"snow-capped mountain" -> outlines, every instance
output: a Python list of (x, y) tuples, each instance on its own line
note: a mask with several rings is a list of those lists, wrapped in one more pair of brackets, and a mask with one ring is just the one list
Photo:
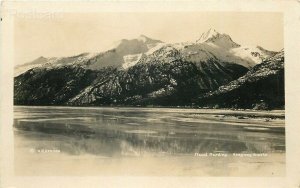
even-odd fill
[(204, 61), (209, 58), (215, 58), (221, 61), (229, 62), (234, 63), (250, 68), (260, 63), (267, 58), (275, 54), (276, 52), (266, 50), (259, 46), (247, 46), (241, 45), (233, 41), (231, 37), (226, 34), (222, 34), (213, 29), (209, 29), (208, 31), (202, 34), (195, 44), (186, 47), (185, 50), (188, 55), (187, 59), (191, 58), (195, 61), (204, 60)]
[(40, 57), (32, 62), (21, 65), (15, 67), (15, 74), (16, 76), (34, 67), (47, 67), (49, 68), (64, 65), (80, 65), (85, 68), (95, 70), (110, 66), (127, 69), (137, 64), (156, 61), (167, 62), (171, 63), (174, 59), (178, 59), (195, 63), (202, 63), (212, 59), (221, 62), (226, 62), (241, 65), (249, 69), (257, 64), (261, 63), (265, 59), (273, 55), (276, 52), (269, 51), (257, 46), (243, 46), (233, 41), (229, 35), (220, 33), (213, 29), (209, 29), (208, 31), (203, 33), (195, 42), (186, 42), (170, 44), (154, 39), (152, 39), (144, 35), (141, 35), (135, 39), (125, 39), (121, 40), (111, 49), (104, 52), (96, 53), (83, 53), (75, 56), (58, 58), (56, 57), (50, 58)]
[[(275, 94), (277, 88), (282, 88), (282, 78), (283, 66), (279, 67), (275, 77), (272, 73), (277, 70), (277, 63), (268, 63), (278, 61), (280, 66), (284, 59), (274, 60), (279, 56), (273, 56), (275, 52), (268, 51), (259, 46), (253, 47), (243, 46), (233, 41), (229, 35), (219, 33), (212, 29), (201, 35), (199, 39), (194, 42), (186, 42), (170, 44), (141, 35), (139, 38), (129, 40), (125, 39), (120, 41), (110, 50), (98, 53), (83, 53), (73, 57), (50, 58), (41, 57), (32, 62), (16, 68), (16, 70), (24, 68), (25, 72), (15, 77), (14, 84), (14, 104), (25, 105), (138, 105), (180, 106), (209, 105), (215, 105), (215, 101), (224, 107), (237, 107), (250, 108), (259, 100), (270, 101), (280, 101), (270, 108), (281, 106), (285, 96)], [(233, 100), (231, 104), (223, 104), (223, 96), (229, 96), (228, 101)], [(251, 84), (241, 84), (245, 77), (248, 83), (259, 77), (258, 81)], [(236, 99), (241, 99), (241, 95), (245, 96), (241, 102), (235, 103)], [(205, 100), (199, 101), (200, 96), (208, 96)], [(230, 88), (234, 88), (237, 84), (239, 87), (231, 92)], [(243, 93), (239, 88), (246, 88)], [(258, 92), (253, 96), (254, 90)], [(206, 101), (212, 102), (200, 104)], [(221, 91), (230, 91), (224, 93)]]
[[(149, 62), (154, 60), (164, 62), (171, 62), (175, 59), (182, 59), (183, 61), (187, 61), (195, 63), (201, 63), (206, 62), (211, 59), (221, 62), (226, 62), (241, 65), (249, 69), (250, 68), (261, 62), (265, 59), (275, 54), (275, 52), (270, 51), (266, 50), (261, 47), (257, 46), (254, 47), (250, 46), (242, 46), (233, 41), (229, 35), (225, 34), (220, 34), (215, 30), (211, 29), (201, 35), (199, 39), (194, 42), (187, 42), (171, 44), (161, 43), (157, 44), (151, 49), (147, 52), (145, 57), (139, 60), (135, 59), (134, 63), (130, 63), (134, 65), (138, 63)], [(161, 54), (158, 58), (157, 54)], [(130, 64), (128, 61), (127, 64)]]
[(78, 55), (69, 57), (54, 57), (48, 58), (44, 57), (40, 57), (31, 62), (16, 66), (14, 72), (15, 76), (19, 75), (25, 72), (30, 69), (35, 68), (49, 68), (47, 69), (55, 68), (60, 66), (71, 65), (83, 65), (88, 64), (89, 60), (92, 59), (98, 55), (100, 54), (98, 53), (83, 53)]
[(198, 40), (196, 40), (196, 43), (212, 43), (220, 47), (228, 48), (239, 47), (240, 47), (240, 45), (234, 42), (229, 35), (225, 34), (221, 34), (214, 29), (210, 29), (206, 32), (202, 33), (202, 34)]
[(44, 57), (40, 57), (33, 61), (15, 67), (15, 76), (19, 75), (32, 68), (39, 67), (44, 67), (51, 68), (66, 65), (80, 65), (85, 68), (92, 69), (99, 69), (110, 66), (127, 68), (134, 65), (133, 61), (136, 61), (134, 57), (137, 57), (143, 53), (145, 53), (154, 47), (158, 44), (162, 43), (161, 41), (152, 39), (141, 34), (137, 39), (133, 39), (129, 40), (127, 39), (120, 40), (113, 48), (108, 50), (104, 52), (94, 53), (83, 53), (75, 56), (65, 57), (54, 57), (48, 58)]

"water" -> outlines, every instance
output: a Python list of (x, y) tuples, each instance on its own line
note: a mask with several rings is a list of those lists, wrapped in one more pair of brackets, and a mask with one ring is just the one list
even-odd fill
[[(285, 132), (284, 123), (284, 111), (263, 112), (197, 109), (127, 108), (86, 108), (64, 107), (30, 107), (16, 106), (14, 110), (15, 154), (16, 173), (22, 175), (154, 175), (172, 175), (247, 176), (260, 174), (257, 170), (258, 166), (262, 176), (284, 175)], [(254, 154), (266, 155), (253, 157), (249, 156)]]

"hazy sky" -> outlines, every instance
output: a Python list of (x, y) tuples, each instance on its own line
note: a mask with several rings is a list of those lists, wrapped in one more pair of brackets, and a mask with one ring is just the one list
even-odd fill
[(17, 65), (31, 61), (40, 56), (51, 57), (71, 56), (86, 52), (99, 52), (106, 50), (119, 40), (136, 38), (142, 34), (154, 39), (158, 39), (169, 43), (189, 41), (195, 41), (199, 38), (201, 34), (211, 28), (215, 28), (218, 32), (229, 34), (234, 41), (240, 44), (247, 45), (259, 45), (269, 50), (280, 51), (283, 47), (283, 15), (280, 13), (263, 13), (203, 12), (171, 12), (167, 13), (157, 12), (147, 13), (82, 13), (78, 14), (70, 13), (42, 17), (40, 18), (23, 16), (15, 18), (15, 61)]

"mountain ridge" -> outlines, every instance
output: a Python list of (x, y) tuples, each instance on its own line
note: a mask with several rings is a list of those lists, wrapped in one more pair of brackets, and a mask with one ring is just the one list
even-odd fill
[[(233, 42), (230, 36), (212, 31), (201, 36), (202, 41), (170, 44), (141, 35), (138, 39), (123, 40), (113, 49), (98, 53), (82, 53), (76, 56), (57, 58), (49, 58), (41, 57), (31, 64), (31, 68), (15, 77), (14, 82), (14, 105), (46, 105), (107, 106), (111, 105), (116, 106), (145, 106), (149, 105), (164, 106), (188, 106), (234, 108), (254, 108), (262, 103), (269, 108), (276, 108), (284, 105), (282, 92), (283, 78), (283, 52), (274, 52), (266, 50), (259, 46), (255, 47), (245, 47)], [(273, 92), (272, 88), (277, 86), (281, 88), (275, 95), (258, 86), (261, 85)], [(249, 81), (257, 78), (257, 82), (251, 82), (247, 81), (246, 85), (240, 84), (245, 76)], [(246, 87), (257, 89), (258, 93), (250, 91)], [(275, 59), (277, 54), (282, 54), (280, 60)], [(267, 74), (275, 70), (279, 70), (274, 74)], [(237, 83), (237, 88), (233, 87), (232, 83)], [(242, 93), (246, 98), (238, 97)], [(38, 61), (47, 62), (39, 65)], [(249, 95), (242, 91), (249, 91)], [(230, 88), (236, 89), (231, 92)]]
[(257, 109), (259, 108), (266, 109), (283, 108), (285, 103), (284, 98), (284, 50), (281, 51), (257, 65), (251, 69), (244, 75), (239, 78), (219, 87), (219, 88), (212, 92), (207, 93), (199, 98), (200, 103), (212, 107), (216, 105), (220, 107), (233, 107), (237, 106), (245, 108), (253, 108)]
[[(192, 58), (204, 61), (212, 58), (216, 58), (222, 61), (237, 63), (247, 68), (250, 68), (259, 63), (276, 52), (269, 51), (259, 46), (255, 47), (244, 47), (234, 42), (228, 34), (221, 34), (211, 28), (209, 31), (203, 33), (200, 38), (194, 42), (186, 42), (170, 44), (142, 35), (135, 39), (123, 39), (113, 48), (103, 52), (95, 53), (84, 53), (73, 56), (65, 57), (53, 57), (49, 58), (41, 57), (23, 65), (19, 65), (15, 67), (15, 76), (16, 76), (32, 68), (36, 67), (47, 66), (49, 67), (70, 64), (78, 64), (88, 69), (100, 69), (104, 67), (111, 66), (127, 68), (133, 66), (137, 63), (137, 57), (149, 56), (161, 48), (168, 46), (175, 48), (181, 53), (181, 58), (188, 58), (183, 60), (189, 61), (189, 56), (193, 56)], [(206, 37), (206, 41), (202, 38)]]

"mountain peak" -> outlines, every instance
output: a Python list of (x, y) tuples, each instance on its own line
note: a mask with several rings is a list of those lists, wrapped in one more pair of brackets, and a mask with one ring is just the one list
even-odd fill
[(214, 29), (210, 28), (209, 30), (201, 34), (200, 38), (195, 42), (197, 43), (201, 43), (210, 42), (215, 44), (216, 45), (228, 48), (237, 47), (241, 46), (240, 45), (234, 42), (229, 35), (225, 34), (222, 34), (218, 32)]
[(140, 34), (138, 38), (141, 38), (150, 39), (150, 38), (143, 34)]
[(145, 35), (141, 34), (137, 39), (139, 41), (141, 41), (145, 43), (161, 43), (162, 41), (150, 38)]
[(215, 30), (216, 29), (210, 28), (209, 30), (201, 34), (200, 38), (195, 42), (200, 43), (205, 42), (211, 38), (215, 37), (221, 34)]
[(148, 37), (142, 34), (137, 38), (139, 41), (147, 42), (145, 41), (151, 40), (153, 40)]
[(206, 34), (208, 37), (211, 36), (215, 36), (219, 34), (221, 34), (217, 31), (215, 30), (217, 29), (210, 28), (206, 33)]
[(33, 61), (25, 63), (25, 65), (30, 65), (44, 63), (48, 61), (48, 58), (44, 57), (45, 56), (42, 56), (38, 57), (39, 58), (33, 60)]

